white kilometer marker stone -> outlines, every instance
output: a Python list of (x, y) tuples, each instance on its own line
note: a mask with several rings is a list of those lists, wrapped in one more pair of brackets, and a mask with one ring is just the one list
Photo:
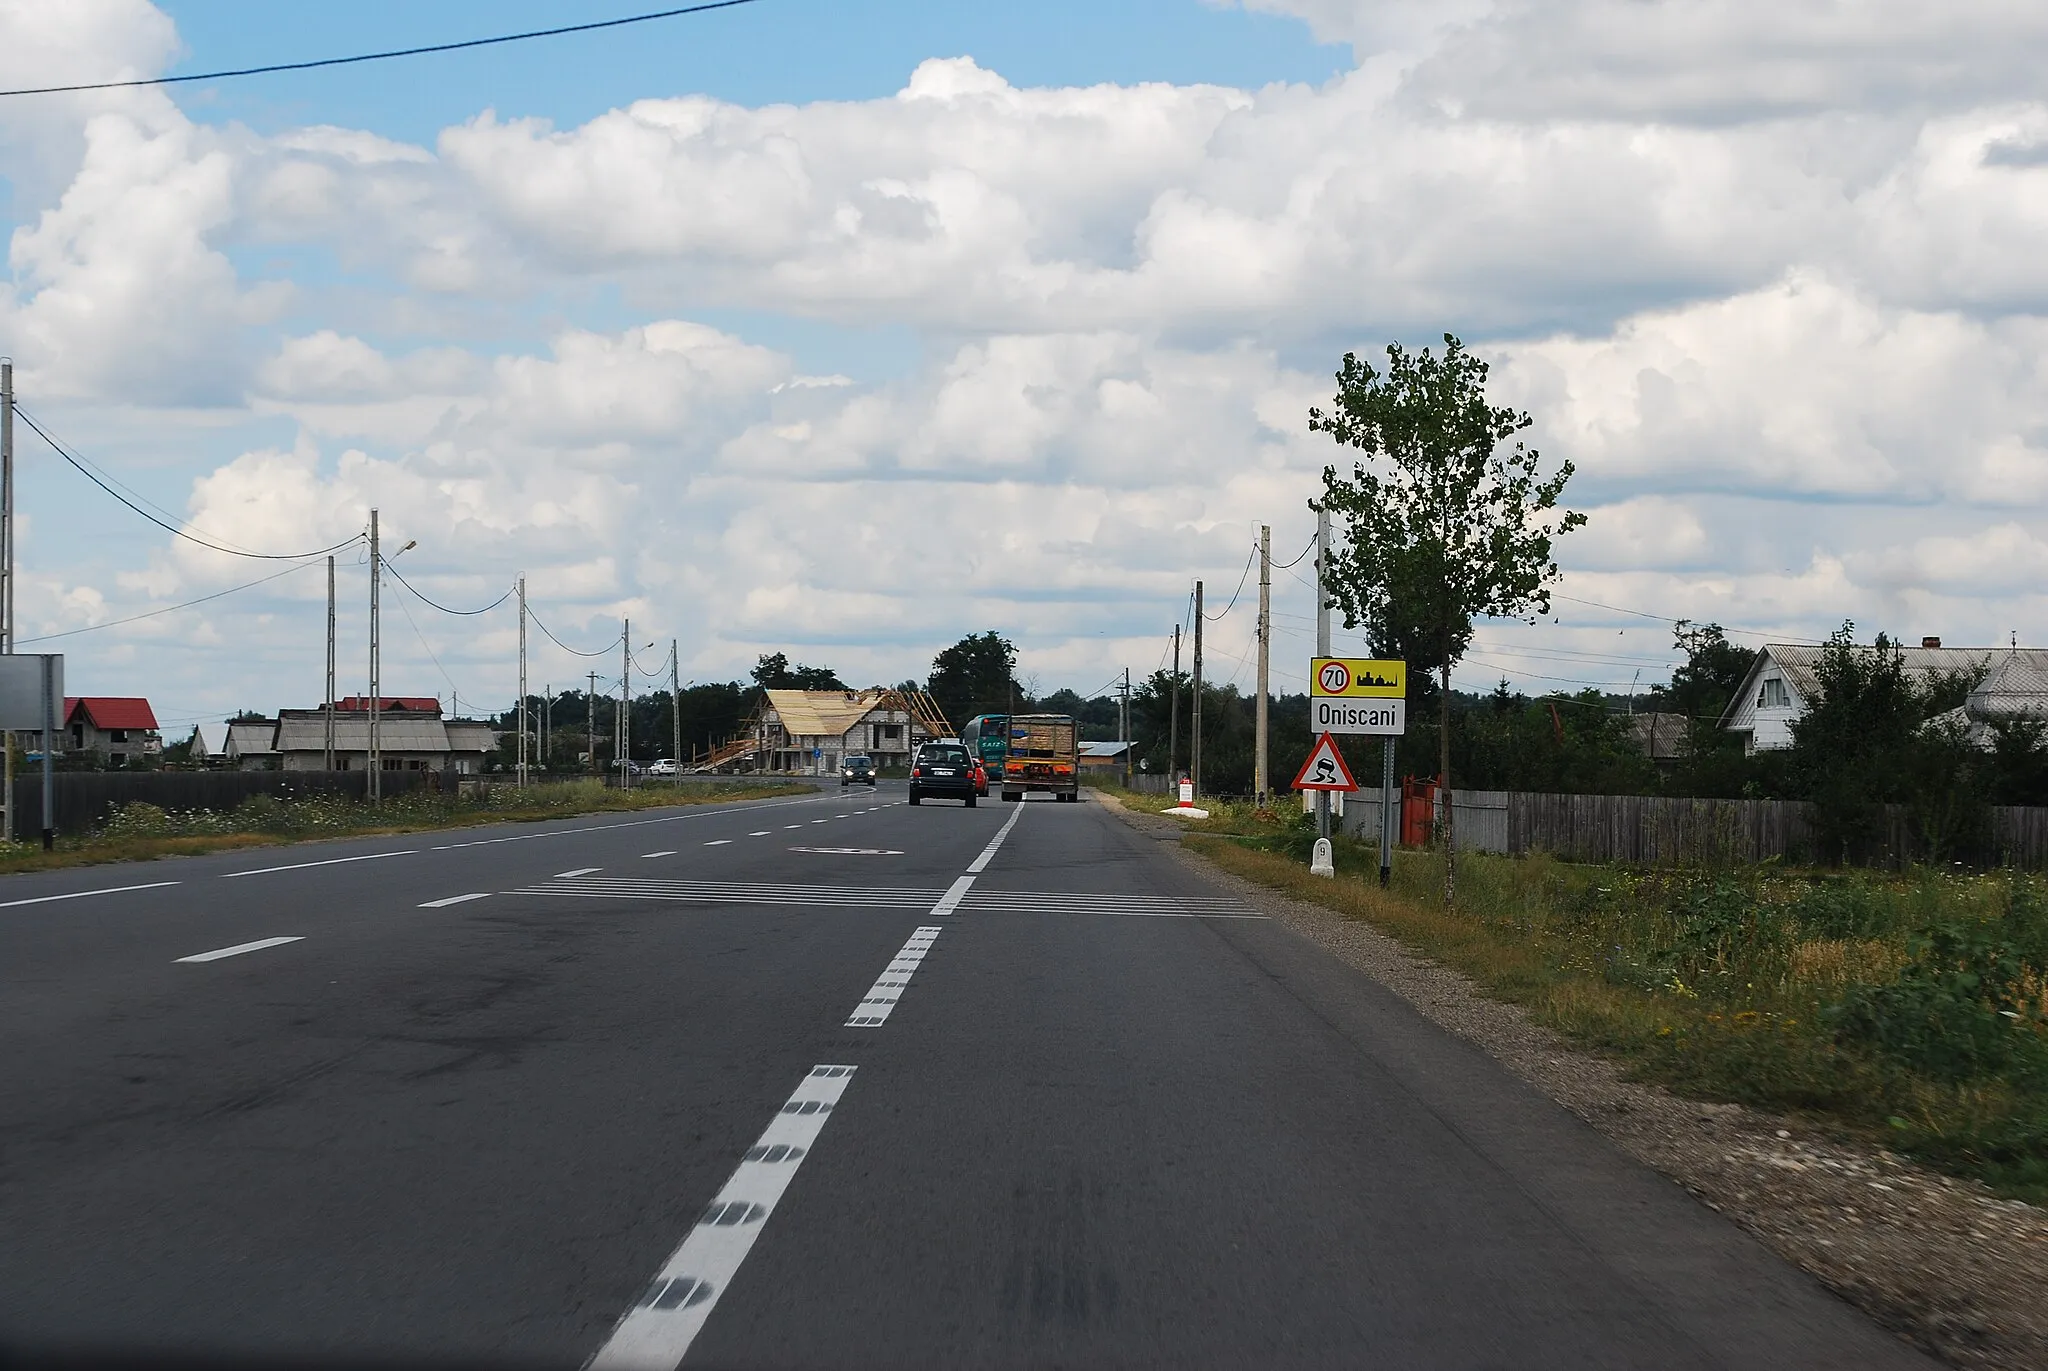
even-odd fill
[(303, 940), (302, 935), (263, 939), (177, 959), (177, 963), (205, 963)]
[(490, 892), (476, 892), (457, 895), (423, 903), (418, 907), (432, 909), (441, 908), (489, 897)]
[(664, 850), (643, 854), (643, 859), (659, 858), (676, 855), (675, 850)]
[(599, 867), (588, 867), (557, 873), (555, 879), (568, 879), (593, 874), (603, 869)]
[(887, 1020), (911, 978), (942, 929), (934, 926), (921, 926), (897, 953), (843, 1025), (847, 1027), (878, 1027)]
[(805, 1157), (813, 1150), (832, 1110), (842, 1096), (856, 1068), (850, 1065), (815, 1065), (747, 1153), (697, 1223), (587, 1365), (586, 1371), (674, 1371), (739, 1269)]
[(730, 844), (733, 840), (728, 840), (722, 839), (720, 840), (711, 840), (703, 844), (705, 846), (711, 846), (726, 845)]

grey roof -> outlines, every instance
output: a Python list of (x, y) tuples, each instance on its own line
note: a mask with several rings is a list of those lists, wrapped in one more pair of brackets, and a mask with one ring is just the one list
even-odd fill
[(460, 752), (464, 751), (487, 752), (494, 750), (498, 746), (499, 731), (483, 721), (456, 720), (447, 722), (444, 726), (448, 737), (450, 750)]
[[(450, 750), (445, 727), (438, 718), (413, 714), (381, 714), (377, 738), (381, 753), (445, 753)], [(277, 751), (284, 753), (317, 753), (325, 750), (325, 718), (319, 710), (284, 710), (277, 728)], [(370, 733), (368, 712), (337, 712), (334, 719), (336, 751), (355, 753), (368, 752)]]
[(1122, 742), (1112, 741), (1110, 742), (1083, 742), (1078, 745), (1079, 754), (1083, 756), (1100, 757), (1119, 757), (1127, 750), (1128, 744)]
[(274, 742), (277, 725), (273, 720), (244, 720), (228, 722), (227, 739), (222, 755), (233, 756), (271, 755), (276, 751)]
[[(1939, 674), (1965, 674), (1973, 678), (1983, 675), (1991, 665), (2015, 650), (2007, 648), (1930, 648), (1907, 646), (1900, 648), (1902, 668), (1909, 677), (1923, 677)], [(1819, 646), (1781, 644), (1767, 644), (1765, 650), (1805, 699), (1812, 700), (1822, 694), (1815, 671), (1825, 649)], [(2038, 663), (2043, 670), (2048, 670), (2048, 649), (2019, 649), (2018, 653)]]
[(1974, 719), (2004, 715), (2048, 715), (2048, 655), (2031, 650), (2008, 649), (2004, 659), (1995, 663), (1990, 673), (1969, 695), (1966, 709)]

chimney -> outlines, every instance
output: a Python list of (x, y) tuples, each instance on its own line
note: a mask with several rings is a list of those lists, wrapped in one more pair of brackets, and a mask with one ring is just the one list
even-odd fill
[(1939, 649), (1942, 645), (1942, 639), (1938, 636), (1923, 636), (1921, 643), (1922, 649)]

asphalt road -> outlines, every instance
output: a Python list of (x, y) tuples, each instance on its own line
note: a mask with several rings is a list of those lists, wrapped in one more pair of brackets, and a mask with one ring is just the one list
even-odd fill
[(581, 1366), (865, 1366), (1906, 1367), (1928, 1363), (1392, 994), (1214, 889), (1096, 804), (907, 805), (881, 790), (10, 877), (0, 891), (0, 1336), (22, 1345)]

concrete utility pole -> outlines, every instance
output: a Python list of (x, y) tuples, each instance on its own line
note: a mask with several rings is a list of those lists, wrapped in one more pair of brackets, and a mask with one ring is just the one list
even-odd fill
[(1127, 666), (1124, 670), (1120, 715), (1120, 730), (1123, 747), (1123, 784), (1126, 791), (1130, 788), (1132, 766), (1130, 752), (1130, 714), (1131, 686), (1129, 670)]
[(1255, 723), (1255, 792), (1257, 807), (1264, 810), (1269, 802), (1268, 748), (1269, 736), (1269, 672), (1271, 572), (1270, 555), (1270, 527), (1262, 524), (1260, 532), (1260, 567), (1261, 573), (1257, 627), (1258, 666)]
[(1190, 776), (1197, 798), (1202, 794), (1202, 677), (1203, 662), (1204, 590), (1203, 581), (1197, 580), (1195, 590), (1195, 608), (1193, 630), (1193, 654), (1191, 721)]
[[(1318, 508), (1317, 513), (1315, 580), (1316, 606), (1316, 656), (1325, 658), (1331, 654), (1331, 629), (1326, 588), (1326, 563), (1329, 532), (1329, 517), (1326, 509)], [(1331, 808), (1328, 791), (1317, 790), (1315, 800), (1318, 837), (1326, 839), (1330, 836)]]
[[(13, 469), (14, 465), (13, 426), (14, 393), (12, 360), (0, 358), (0, 653), (14, 653), (15, 626), (13, 612), (14, 561), (13, 518)], [(5, 754), (0, 770), (5, 780), (0, 782), (0, 837), (11, 844), (15, 834), (13, 741), (11, 733), (0, 734), (0, 751)]]
[(380, 720), (381, 663), (380, 608), (381, 559), (378, 509), (371, 510), (370, 535), (370, 629), (367, 767), (367, 798), (373, 803), (381, 800), (381, 743)]
[(325, 701), (323, 707), (323, 768), (330, 772), (335, 771), (335, 721), (334, 712), (336, 692), (337, 645), (336, 560), (331, 553), (327, 558), (326, 670)]
[(622, 672), (620, 709), (618, 719), (617, 757), (619, 765), (621, 790), (629, 788), (630, 778), (628, 769), (630, 718), (630, 673), (631, 667), (630, 618), (622, 620)]
[(549, 767), (549, 739), (552, 708), (552, 690), (551, 683), (544, 683), (543, 692), (543, 706), (538, 723), (538, 764), (540, 769), (546, 771)]
[(527, 785), (529, 764), (528, 725), (527, 635), (526, 583), (522, 574), (517, 581), (518, 603), (518, 687), (519, 693), (517, 719), (518, 733), (517, 758), (518, 784), (522, 789)]
[(588, 689), (586, 693), (586, 716), (588, 731), (588, 759), (594, 774), (600, 771), (598, 760), (595, 751), (595, 691), (596, 673), (593, 671), (588, 674)]
[[(1182, 626), (1176, 623), (1173, 638), (1173, 670), (1171, 679), (1170, 696), (1169, 756), (1168, 779), (1170, 787), (1177, 787), (1179, 778), (1178, 755), (1179, 708), (1181, 661), (1181, 640)], [(1169, 790), (1176, 795), (1178, 790)]]
[(682, 733), (680, 703), (679, 662), (679, 640), (672, 638), (671, 651), (671, 705), (674, 745), (672, 757), (676, 769), (672, 777), (672, 785), (679, 790), (683, 761), (681, 757), (682, 743)]

